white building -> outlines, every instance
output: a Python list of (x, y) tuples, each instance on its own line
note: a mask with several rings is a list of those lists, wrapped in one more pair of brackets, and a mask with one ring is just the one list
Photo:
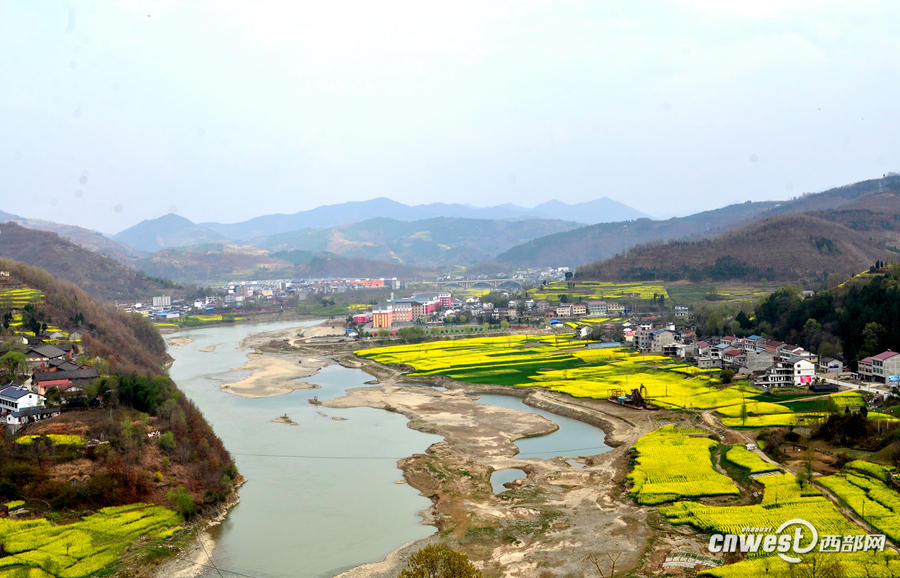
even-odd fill
[(815, 366), (810, 360), (797, 357), (793, 357), (785, 361), (781, 361), (777, 362), (763, 375), (756, 380), (756, 385), (768, 388), (794, 386), (801, 387), (811, 385), (815, 374)]

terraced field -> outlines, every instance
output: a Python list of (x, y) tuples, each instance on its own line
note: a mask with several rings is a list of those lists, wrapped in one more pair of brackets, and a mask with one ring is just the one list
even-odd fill
[(0, 542), (6, 555), (0, 558), (0, 576), (52, 576), (62, 578), (78, 578), (98, 575), (118, 560), (126, 548), (142, 536), (160, 539), (167, 538), (179, 530), (180, 518), (177, 513), (162, 507), (143, 504), (132, 504), (125, 506), (106, 508), (73, 524), (55, 525), (44, 519), (21, 521), (0, 518)]
[(869, 462), (857, 460), (846, 464), (839, 474), (819, 478), (815, 481), (831, 491), (848, 507), (873, 527), (895, 541), (900, 540), (900, 494), (886, 485), (891, 469)]
[[(726, 459), (757, 475), (755, 480), (765, 488), (760, 503), (740, 506), (717, 506), (684, 499), (658, 509), (674, 525), (686, 524), (705, 534), (745, 534), (748, 528), (778, 528), (788, 520), (801, 519), (811, 522), (820, 535), (861, 535), (866, 533), (842, 515), (835, 505), (810, 485), (803, 485), (790, 473), (767, 473), (775, 468), (741, 446), (733, 446), (726, 452)], [(642, 437), (635, 446), (637, 458), (629, 479), (635, 483), (630, 493), (641, 504), (658, 504), (679, 499), (739, 493), (733, 481), (712, 468), (710, 453), (716, 442), (700, 435), (707, 435), (701, 430), (677, 429), (670, 424)], [(883, 552), (837, 553), (815, 553), (810, 555), (820, 562), (824, 560), (840, 570), (834, 576), (892, 576), (900, 572), (900, 560), (892, 550)], [(703, 571), (700, 575), (727, 577), (737, 576), (790, 575), (807, 570), (802, 564), (793, 568), (774, 553), (761, 550), (747, 554), (743, 561)], [(884, 525), (899, 526), (884, 502), (892, 506), (900, 504), (895, 493), (891, 496), (877, 495), (883, 506), (880, 519)]]
[(29, 288), (20, 288), (10, 289), (0, 289), (0, 309), (23, 309), (27, 304), (40, 305), (43, 300), (43, 295), (40, 291)]

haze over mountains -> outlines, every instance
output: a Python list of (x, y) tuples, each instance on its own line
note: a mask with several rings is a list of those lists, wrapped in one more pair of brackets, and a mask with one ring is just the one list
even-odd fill
[[(325, 206), (291, 215), (266, 215), (235, 224), (197, 223), (173, 214), (137, 224), (112, 238), (83, 228), (0, 213), (0, 219), (13, 219), (28, 229), (55, 232), (72, 242), (60, 247), (56, 236), (36, 236), (24, 247), (0, 249), (0, 254), (42, 266), (47, 254), (70, 254), (77, 245), (149, 274), (179, 281), (209, 283), (230, 279), (333, 276), (412, 277), (467, 268), (495, 272), (533, 266), (581, 266), (583, 275), (626, 278), (717, 278), (723, 275), (766, 277), (773, 280), (820, 279), (829, 272), (851, 273), (868, 267), (874, 259), (896, 261), (900, 237), (900, 175), (891, 175), (785, 201), (747, 202), (668, 220), (652, 220), (607, 198), (574, 206), (552, 201), (531, 209), (507, 205), (485, 208), (440, 203), (410, 206), (385, 199)], [(619, 210), (634, 215), (630, 219), (586, 225), (580, 223), (615, 215)], [(108, 272), (111, 266), (79, 257), (83, 261)], [(574, 217), (570, 219), (535, 218), (536, 214)], [(8, 245), (10, 236), (0, 236), (0, 245)]]
[(322, 229), (358, 223), (372, 219), (385, 218), (400, 221), (416, 221), (441, 217), (449, 218), (489, 220), (525, 220), (530, 219), (570, 221), (578, 223), (594, 223), (627, 220), (644, 217), (643, 213), (616, 201), (604, 197), (592, 201), (571, 205), (557, 201), (550, 201), (529, 209), (509, 203), (491, 207), (477, 207), (459, 204), (435, 203), (412, 206), (381, 197), (372, 200), (328, 205), (292, 214), (263, 215), (241, 222), (228, 224), (209, 222), (196, 224), (180, 216), (171, 214), (154, 219), (146, 220), (115, 235), (115, 239), (139, 250), (152, 252), (163, 248), (184, 246), (214, 241), (242, 241), (308, 229)]

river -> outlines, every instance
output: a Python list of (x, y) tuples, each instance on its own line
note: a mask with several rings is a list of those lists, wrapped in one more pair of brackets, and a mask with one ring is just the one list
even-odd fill
[[(247, 399), (220, 391), (220, 383), (244, 378), (247, 373), (233, 370), (246, 362), (248, 350), (238, 349), (242, 339), (256, 333), (315, 325), (319, 321), (285, 321), (193, 329), (170, 336), (191, 338), (185, 346), (168, 348), (174, 362), (169, 373), (181, 389), (198, 405), (237, 463), (238, 469), (249, 480), (240, 490), (241, 501), (213, 533), (217, 545), (212, 557), (216, 568), (208, 568), (204, 575), (293, 576), (330, 576), (363, 563), (377, 561), (402, 544), (433, 534), (434, 527), (422, 525), (417, 514), (431, 503), (406, 484), (394, 483), (403, 479), (396, 460), (422, 451), (442, 438), (410, 429), (404, 416), (372, 408), (333, 409), (307, 403), (314, 395), (323, 400), (340, 396), (349, 388), (360, 387), (373, 378), (364, 372), (334, 364), (303, 380), (319, 385), (322, 389), (300, 390), (278, 397)], [(482, 394), (481, 402), (540, 414), (560, 425), (560, 430), (547, 435), (517, 441), (521, 458), (590, 455), (608, 450), (602, 429), (524, 405), (518, 397)], [(495, 491), (503, 491), (502, 482), (521, 477), (518, 470), (501, 470), (493, 477)], [(299, 425), (295, 426), (271, 421), (285, 413)]]
[[(431, 503), (406, 484), (395, 484), (403, 477), (396, 460), (422, 451), (442, 438), (408, 429), (405, 416), (371, 408), (323, 409), (307, 403), (313, 395), (325, 399), (342, 395), (345, 389), (362, 386), (372, 377), (362, 371), (331, 365), (307, 380), (322, 386), (318, 390), (302, 390), (273, 398), (245, 399), (220, 391), (221, 377), (245, 362), (248, 351), (237, 349), (241, 339), (255, 333), (316, 324), (296, 321), (193, 329), (177, 335), (193, 340), (181, 348), (170, 347), (169, 353), (175, 360), (169, 372), (176, 383), (196, 403), (234, 457), (239, 470), (249, 480), (240, 490), (241, 503), (231, 511), (223, 524), (214, 533), (217, 543), (212, 560), (225, 576), (229, 572), (255, 576), (329, 576), (356, 565), (379, 560), (401, 544), (433, 534), (434, 527), (422, 525), (417, 514)], [(285, 413), (300, 425), (293, 426), (270, 421)], [(205, 575), (219, 576), (212, 567)], [(214, 351), (199, 351), (216, 344)], [(346, 421), (334, 421), (330, 417), (344, 417)]]

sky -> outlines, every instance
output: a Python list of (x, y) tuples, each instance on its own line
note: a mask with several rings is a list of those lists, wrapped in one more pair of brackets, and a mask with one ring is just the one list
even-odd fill
[(606, 196), (658, 217), (682, 215), (748, 200), (784, 199), (900, 170), (900, 3), (891, 1), (685, 0), (628, 2), (564, 1), (345, 2), (188, 0), (76, 1), (9, 0), (0, 5), (0, 108), (2, 112), (0, 211), (114, 232), (173, 211), (194, 221), (236, 222), (267, 213), (291, 213), (327, 204), (385, 196), (405, 203), (454, 202), (483, 206), (511, 202), (530, 207), (553, 198), (572, 203)]

